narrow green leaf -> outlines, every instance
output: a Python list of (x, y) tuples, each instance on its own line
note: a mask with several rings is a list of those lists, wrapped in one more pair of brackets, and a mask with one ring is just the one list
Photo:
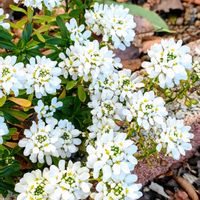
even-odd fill
[(7, 96), (2, 96), (4, 97), (0, 98), (0, 107), (2, 107), (5, 103), (7, 98), (5, 97)]
[(68, 31), (63, 20), (60, 16), (57, 16), (56, 19), (57, 25), (59, 26), (61, 33), (62, 38), (65, 39), (66, 39), (68, 35)]
[(81, 86), (79, 86), (78, 89), (78, 96), (81, 102), (85, 102), (86, 98), (86, 92), (85, 92), (83, 87)]
[(70, 90), (75, 87), (75, 86), (77, 83), (77, 81), (71, 80), (73, 81), (68, 81), (66, 86), (66, 90)]
[(10, 7), (13, 11), (25, 13), (23, 14), (27, 15), (27, 13), (25, 9), (19, 7), (14, 5), (10, 5)]
[(1, 35), (0, 33), (0, 38), (4, 39), (9, 41), (12, 40), (12, 35), (6, 30), (0, 26), (0, 31)]
[(20, 120), (24, 120), (28, 118), (29, 116), (29, 115), (23, 112), (18, 110), (14, 110), (7, 108), (3, 108), (0, 110), (10, 115), (15, 118)]

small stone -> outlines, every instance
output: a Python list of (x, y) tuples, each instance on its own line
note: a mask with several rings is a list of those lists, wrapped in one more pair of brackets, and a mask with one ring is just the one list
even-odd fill
[(193, 24), (197, 27), (199, 27), (200, 25), (200, 20), (195, 21), (195, 24)]
[(184, 20), (182, 17), (178, 17), (180, 18), (177, 18), (176, 23), (178, 25), (182, 25)]
[(197, 16), (198, 19), (200, 19), (200, 13), (198, 13)]

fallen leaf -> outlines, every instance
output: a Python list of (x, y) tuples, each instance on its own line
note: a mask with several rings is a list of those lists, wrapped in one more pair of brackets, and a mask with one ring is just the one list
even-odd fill
[(183, 10), (183, 6), (180, 0), (161, 0), (159, 4), (156, 4), (153, 8), (153, 10), (157, 11), (161, 11), (168, 12), (171, 10), (176, 10), (174, 9)]
[(31, 106), (32, 102), (26, 99), (11, 97), (10, 97), (7, 99), (23, 107), (27, 107), (26, 108)]
[(183, 178), (179, 176), (178, 176), (174, 178), (179, 185), (186, 191), (188, 195), (191, 199), (192, 200), (199, 200), (197, 193), (196, 193), (194, 188), (188, 181)]
[(146, 19), (142, 17), (138, 16), (136, 16), (135, 15), (134, 20), (137, 25), (135, 30), (137, 34), (135, 35), (146, 33), (153, 33), (155, 29), (154, 28), (152, 24)]
[(133, 59), (131, 60), (126, 60), (122, 61), (123, 67), (127, 69), (130, 69), (131, 71), (135, 71), (140, 69), (141, 67), (141, 59)]
[(164, 188), (160, 185), (156, 183), (152, 182), (151, 183), (149, 187), (151, 190), (159, 194), (168, 199), (170, 199), (170, 198), (166, 193), (164, 190)]
[(162, 38), (161, 37), (153, 36), (149, 36), (151, 37), (144, 38), (144, 40), (142, 44), (142, 48), (140, 50), (141, 52), (146, 53), (148, 49), (149, 50), (151, 47), (151, 46), (157, 43), (161, 43), (160, 42)]
[(15, 140), (19, 140), (19, 136), (20, 134), (21, 133), (17, 132), (15, 133), (11, 136), (12, 138), (12, 140), (17, 141)]
[(15, 148), (17, 145), (17, 143), (13, 142), (5, 142), (4, 145), (11, 148)]
[(190, 200), (186, 192), (182, 191), (183, 190), (180, 190), (176, 191), (176, 192), (174, 196), (174, 199), (177, 200)]
[(183, 1), (196, 4), (200, 5), (200, 0), (183, 0)]
[(134, 59), (139, 57), (139, 49), (136, 47), (132, 45), (133, 46), (131, 46), (127, 48), (125, 48), (127, 49), (123, 51), (118, 49), (114, 50), (114, 52), (116, 55), (116, 57), (119, 57), (123, 62), (123, 60), (127, 60)]

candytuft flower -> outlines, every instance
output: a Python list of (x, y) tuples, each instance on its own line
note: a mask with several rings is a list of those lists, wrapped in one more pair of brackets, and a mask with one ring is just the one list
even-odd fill
[(101, 138), (96, 141), (94, 146), (90, 145), (87, 146), (87, 151), (89, 155), (87, 161), (87, 166), (92, 169), (93, 169), (93, 177), (96, 178), (101, 177), (101, 175), (100, 170), (102, 173), (103, 182), (109, 180), (109, 178), (118, 178), (124, 176), (124, 174), (130, 174), (130, 173), (134, 168), (137, 163), (137, 159), (132, 155), (137, 151), (137, 147), (134, 145), (133, 141), (126, 139), (127, 135), (124, 133), (117, 133), (113, 134), (104, 134)]
[(90, 174), (89, 173), (89, 169), (86, 167), (81, 167), (81, 163), (79, 162), (72, 163), (72, 161), (69, 161), (67, 167), (64, 165), (66, 165), (64, 160), (60, 160), (59, 163), (59, 167), (53, 166), (50, 167), (51, 181), (52, 185), (54, 185), (53, 192), (51, 195), (51, 199), (54, 200), (70, 200), (75, 199), (73, 200), (86, 199), (90, 194), (90, 189), (92, 185), (92, 184), (89, 183)]
[(36, 56), (36, 58), (31, 58), (29, 62), (31, 62), (30, 63), (26, 65), (26, 71), (27, 81), (25, 86), (26, 88), (27, 94), (30, 94), (34, 92), (37, 98), (42, 98), (40, 97), (45, 96), (48, 94), (52, 94), (56, 93), (56, 90), (60, 89), (61, 85), (61, 81), (59, 77), (61, 74), (61, 69), (55, 65), (57, 65), (57, 62), (49, 59), (44, 56), (42, 57)]
[(63, 61), (59, 63), (59, 67), (62, 69), (62, 73), (66, 79), (70, 75), (74, 81), (81, 77), (87, 82), (90, 81), (95, 80), (100, 76), (107, 76), (108, 74), (112, 74), (115, 68), (121, 68), (122, 66), (120, 62), (120, 59), (114, 57), (114, 53), (110, 50), (109, 50), (107, 46), (101, 47), (100, 46), (99, 41), (95, 40), (92, 42), (88, 41), (83, 44), (85, 45), (81, 45), (78, 43), (76, 43), (68, 49), (66, 51), (66, 56), (63, 52), (59, 56)]
[(19, 90), (24, 89), (24, 84), (26, 80), (25, 72), (24, 68), (24, 64), (20, 62), (21, 63), (17, 63), (17, 57), (15, 56), (8, 56), (4, 58), (0, 57), (0, 98), (6, 95), (8, 95), (12, 93), (13, 92), (15, 96), (18, 96), (19, 94)]
[(68, 30), (71, 34), (70, 37), (72, 41), (77, 42), (81, 44), (82, 44), (86, 41), (87, 41), (90, 36), (91, 36), (91, 32), (89, 30), (85, 30), (85, 26), (83, 24), (79, 26), (78, 25), (76, 19), (72, 18), (73, 19), (69, 19), (71, 20), (65, 24)]
[(49, 200), (47, 191), (46, 193), (46, 188), (49, 183), (47, 179), (48, 177), (48, 171), (46, 168), (42, 173), (41, 170), (37, 169), (37, 170), (24, 174), (23, 178), (20, 179), (20, 182), (15, 185), (15, 191), (19, 193), (20, 193), (17, 198), (17, 200), (31, 199), (38, 200), (40, 199), (45, 200)]
[(15, 4), (16, 3), (22, 2), (26, 7), (30, 7), (37, 8), (41, 10), (42, 10), (43, 6), (43, 3), (49, 11), (50, 10), (51, 10), (56, 7), (60, 6), (63, 1), (64, 0), (21, 0), (23, 1), (19, 0), (14, 0)]
[(37, 125), (34, 121), (30, 129), (25, 129), (24, 133), (25, 137), (19, 141), (18, 145), (25, 148), (24, 151), (24, 155), (29, 157), (32, 162), (35, 163), (38, 161), (39, 163), (43, 163), (46, 161), (48, 165), (52, 165), (52, 156), (57, 157), (59, 157), (59, 152), (58, 154), (56, 143), (58, 140), (58, 136), (59, 135), (54, 132), (53, 132), (55, 125), (56, 124), (46, 124), (43, 120), (39, 120)]
[(88, 25), (92, 32), (99, 36), (99, 34), (103, 36), (102, 40), (105, 42), (110, 42), (115, 46), (113, 47), (118, 48), (122, 50), (125, 50), (125, 48), (130, 46), (132, 41), (133, 41), (135, 34), (134, 27), (135, 29), (136, 25), (133, 19), (133, 16), (129, 14), (129, 9), (125, 8), (122, 7), (124, 6), (119, 5), (115, 5), (113, 4), (109, 6), (105, 4), (106, 5), (95, 3), (94, 5), (94, 9), (92, 10), (86, 10), (85, 16), (86, 20), (86, 24)]
[(184, 125), (184, 121), (182, 120), (177, 120), (174, 118), (168, 117), (165, 123), (163, 124), (162, 125), (160, 131), (158, 129), (157, 133), (159, 133), (157, 137), (158, 137), (157, 142), (158, 143), (157, 148), (158, 151), (161, 151), (161, 149), (166, 149), (166, 153), (167, 155), (171, 155), (174, 159), (179, 160), (181, 155), (185, 156), (185, 151), (187, 150), (191, 150), (192, 148), (190, 141), (193, 137), (193, 136), (194, 135), (189, 132), (191, 128), (192, 127), (186, 126)]
[(165, 40), (163, 39), (160, 44), (155, 44), (149, 49), (148, 54), (150, 58), (150, 62), (146, 62), (146, 61), (142, 63), (142, 67), (145, 68), (145, 69), (148, 74), (149, 78), (154, 79), (158, 79), (158, 83), (161, 88), (171, 88), (179, 84), (181, 80), (187, 80), (188, 76), (187, 75), (187, 70), (191, 70), (192, 68), (192, 56), (188, 53), (190, 53), (190, 50), (188, 46), (182, 46), (182, 41), (175, 42), (174, 39)]

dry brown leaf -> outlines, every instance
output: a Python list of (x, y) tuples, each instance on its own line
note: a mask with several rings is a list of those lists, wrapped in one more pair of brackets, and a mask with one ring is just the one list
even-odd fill
[(131, 60), (126, 60), (122, 61), (123, 67), (127, 69), (130, 69), (131, 71), (135, 71), (140, 69), (141, 67), (141, 59), (133, 59)]
[(139, 50), (142, 52), (146, 53), (148, 49), (149, 50), (153, 44), (160, 43), (160, 42), (162, 38), (160, 37), (155, 36), (151, 36), (149, 37), (144, 39), (142, 46), (143, 47)]
[(137, 34), (138, 36), (138, 34), (147, 33), (151, 33), (151, 32), (153, 33), (155, 29), (154, 28), (152, 24), (147, 20), (144, 18), (137, 16), (134, 17), (134, 21), (135, 21), (137, 25), (135, 30)]
[(183, 1), (196, 4), (200, 5), (200, 0), (183, 0)]
[(12, 137), (12, 140), (17, 141), (15, 140), (19, 140), (19, 138), (20, 132), (18, 132), (14, 133), (11, 137)]
[(177, 200), (190, 200), (186, 192), (182, 191), (183, 190), (180, 190), (176, 191), (176, 192), (174, 196), (174, 199)]
[(186, 191), (188, 195), (191, 199), (192, 200), (199, 200), (197, 193), (196, 193), (194, 188), (188, 181), (183, 178), (179, 176), (178, 176), (174, 178), (179, 185)]
[(11, 148), (15, 148), (17, 145), (17, 143), (13, 142), (5, 142), (4, 145)]
[(183, 6), (180, 0), (161, 0), (160, 3), (155, 5), (153, 9), (153, 10), (157, 11), (161, 11), (168, 12), (171, 10), (176, 10), (174, 9), (183, 10)]

